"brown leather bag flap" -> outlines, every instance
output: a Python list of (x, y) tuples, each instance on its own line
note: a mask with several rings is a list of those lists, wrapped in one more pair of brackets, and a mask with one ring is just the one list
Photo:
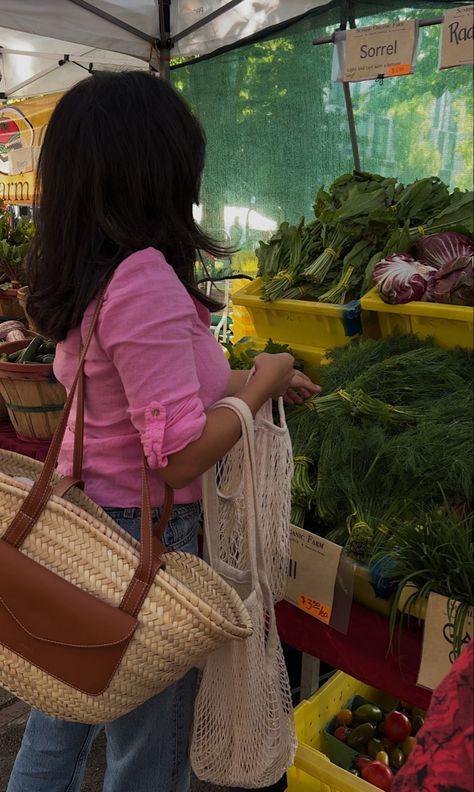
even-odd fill
[[(9, 622), (14, 632), (21, 628), (23, 634), (21, 653), (25, 653), (25, 645), (31, 638), (31, 650), (34, 656), (34, 644), (38, 642), (72, 647), (95, 648), (115, 645), (128, 641), (137, 626), (137, 620), (117, 607), (97, 599), (30, 558), (6, 542), (0, 539), (0, 610), (4, 611), (0, 636), (0, 642), (15, 650), (10, 644), (7, 626)], [(34, 663), (34, 658), (28, 651), (29, 659)]]

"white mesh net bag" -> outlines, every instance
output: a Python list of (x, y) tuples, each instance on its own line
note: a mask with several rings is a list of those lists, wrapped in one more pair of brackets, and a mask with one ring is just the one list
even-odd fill
[[(283, 594), (289, 554), (289, 494), (292, 470), (291, 453), (277, 454), (277, 444), (283, 449), (290, 448), (285, 424), (275, 428), (271, 419), (271, 404), (254, 423), (247, 406), (238, 399), (228, 398), (219, 403), (234, 410), (242, 422), (242, 439), (220, 464), (217, 471), (210, 471), (203, 479), (203, 498), (206, 544), (210, 563), (239, 593), (250, 615), (254, 632), (241, 646), (233, 641), (207, 658), (196, 702), (191, 754), (192, 769), (199, 778), (216, 784), (253, 788), (271, 785), (278, 781), (293, 761), (296, 745), (290, 687), (274, 614), (274, 596)], [(288, 503), (283, 504), (278, 493), (270, 503), (271, 492), (280, 484), (287, 494)], [(285, 525), (281, 514), (288, 514)], [(262, 493), (266, 485), (270, 492)], [(279, 504), (282, 513), (275, 511)], [(258, 470), (256, 449), (258, 443)]]

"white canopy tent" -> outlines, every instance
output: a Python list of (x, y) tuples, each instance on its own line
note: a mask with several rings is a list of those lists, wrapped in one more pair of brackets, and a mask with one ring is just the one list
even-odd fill
[(42, 0), (0, 0), (0, 98), (11, 99), (65, 90), (84, 76), (84, 71), (131, 68), (160, 69), (165, 76), (169, 71), (169, 57), (191, 57), (208, 55), (224, 47), (231, 46), (263, 31), (296, 18), (309, 11), (330, 4), (327, 0)]

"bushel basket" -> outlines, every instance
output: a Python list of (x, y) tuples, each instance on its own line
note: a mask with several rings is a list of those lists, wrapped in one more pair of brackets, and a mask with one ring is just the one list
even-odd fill
[[(100, 300), (81, 357), (80, 366), (44, 465), (12, 452), (0, 451), (0, 685), (48, 715), (86, 723), (103, 723), (117, 718), (168, 686), (202, 661), (203, 657), (229, 640), (247, 638), (252, 632), (249, 616), (237, 593), (201, 559), (185, 552), (166, 552), (160, 541), (172, 509), (172, 492), (168, 487), (159, 527), (153, 534), (147, 470), (143, 469), (141, 543), (136, 542), (75, 486), (82, 463), (83, 408), (82, 367), (100, 308)], [(53, 472), (75, 390), (78, 383), (74, 477), (62, 479)]]
[(4, 321), (12, 319), (23, 319), (25, 316), (24, 310), (18, 299), (18, 291), (14, 288), (8, 288), (10, 289), (0, 290), (0, 321)]
[[(60, 419), (66, 398), (65, 388), (54, 377), (52, 364), (44, 363), (16, 363), (0, 361), (0, 395), (3, 399), (11, 421), (18, 435), (30, 439), (48, 440), (52, 438)], [(0, 352), (7, 355), (27, 347), (31, 339), (1, 344)]]

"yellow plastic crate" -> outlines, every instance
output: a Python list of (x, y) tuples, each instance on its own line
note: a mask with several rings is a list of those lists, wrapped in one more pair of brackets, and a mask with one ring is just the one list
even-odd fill
[(353, 775), (331, 763), (328, 757), (316, 750), (305, 746), (300, 746), (295, 757), (295, 765), (287, 773), (288, 786), (286, 792), (373, 792), (376, 788), (362, 779)]
[(389, 305), (382, 300), (376, 287), (361, 298), (362, 311), (373, 312), (377, 314), (380, 330), (383, 337), (396, 333), (412, 333), (423, 339), (432, 337), (439, 346), (446, 349), (450, 349), (457, 346), (472, 349), (474, 341), (474, 308), (467, 306), (446, 305), (435, 303), (414, 301), (403, 305)]
[(232, 308), (229, 316), (232, 322), (232, 340), (234, 344), (243, 338), (256, 335), (254, 324), (247, 308), (241, 305), (236, 305), (233, 300), (233, 295), (250, 282), (245, 279), (231, 280)]
[[(297, 358), (303, 361), (305, 373), (312, 379), (317, 382), (319, 370), (320, 366), (326, 363), (325, 350), (323, 349), (308, 347), (301, 345), (291, 344), (291, 349)], [(235, 346), (236, 346), (235, 352), (238, 356), (239, 349), (252, 349), (263, 350), (267, 343), (268, 339), (264, 339), (256, 336), (246, 336), (239, 339)]]
[(369, 572), (367, 567), (356, 563), (355, 567), (354, 580), (353, 599), (367, 608), (384, 616), (389, 617), (394, 596), (393, 594), (388, 600), (377, 596), (370, 580)]
[(362, 329), (361, 320), (360, 300), (342, 306), (301, 300), (279, 300), (269, 303), (261, 300), (262, 279), (258, 278), (233, 295), (233, 304), (243, 306), (248, 310), (254, 324), (257, 336), (261, 338), (271, 338), (276, 341), (313, 348), (329, 348), (346, 345), (351, 337), (360, 334)]
[(374, 786), (331, 763), (324, 754), (324, 728), (352, 696), (359, 695), (372, 701), (387, 710), (396, 705), (396, 699), (372, 687), (341, 672), (337, 672), (328, 682), (309, 699), (300, 703), (294, 713), (298, 747), (294, 765), (287, 772), (288, 792), (374, 792)]
[(253, 253), (245, 251), (239, 251), (232, 256), (232, 271), (236, 274), (246, 274), (255, 277), (258, 269), (258, 261), (256, 255)]

